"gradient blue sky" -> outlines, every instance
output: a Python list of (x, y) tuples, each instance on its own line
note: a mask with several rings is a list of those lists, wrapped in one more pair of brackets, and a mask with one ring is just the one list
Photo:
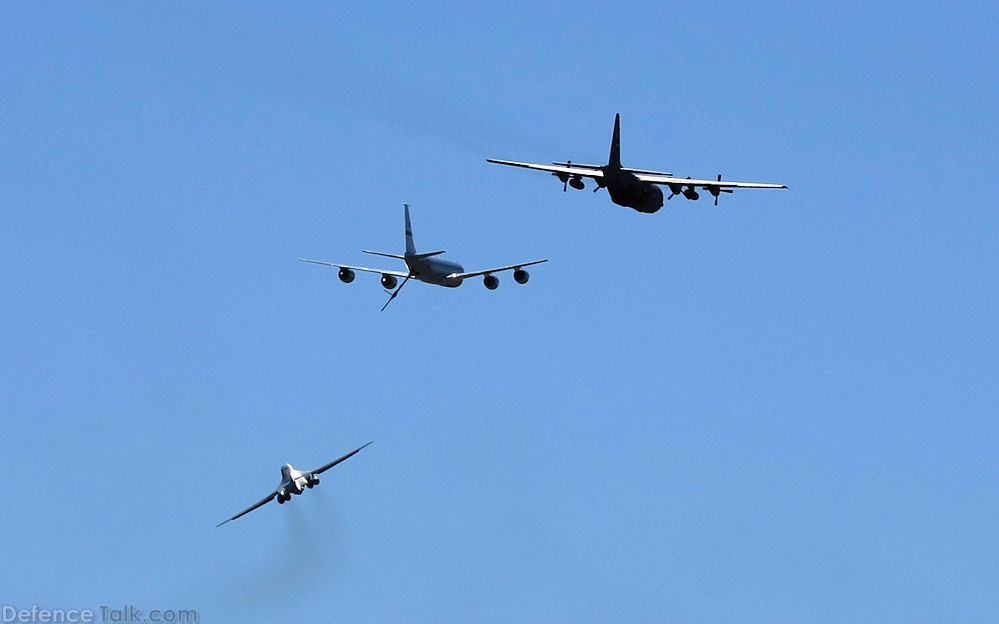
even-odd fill
[[(993, 3), (766, 3), (563, 3), (236, 4), (0, 4), (0, 407), (0, 460), (7, 484), (0, 519), (0, 603), (93, 609), (101, 605), (199, 609), (202, 622), (510, 622), (986, 622), (999, 614), (999, 391), (999, 291), (997, 11)], [(564, 192), (550, 176), (485, 164), (486, 157), (603, 162), (618, 111), (624, 164), (690, 175), (787, 183), (790, 191), (737, 191), (718, 206), (675, 199), (653, 216), (614, 206), (605, 193)], [(523, 288), (506, 275), (494, 293), (474, 281), (455, 291), (412, 283), (384, 314), (376, 275), (341, 285), (331, 270), (295, 262), (299, 256), (374, 263), (360, 249), (402, 250), (402, 202), (411, 202), (419, 249), (446, 249), (469, 269), (548, 256)], [(284, 461), (311, 468), (372, 439), (375, 444), (325, 476), (322, 486), (282, 507), (272, 504), (218, 530), (214, 525), (272, 490)]]

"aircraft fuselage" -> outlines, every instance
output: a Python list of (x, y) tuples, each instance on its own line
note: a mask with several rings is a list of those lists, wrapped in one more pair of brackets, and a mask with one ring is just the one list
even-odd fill
[(631, 208), (642, 213), (656, 213), (664, 204), (662, 190), (654, 184), (641, 181), (632, 173), (609, 165), (601, 168), (604, 176), (599, 182), (606, 187), (613, 202), (619, 205)]
[(283, 490), (289, 494), (301, 494), (307, 485), (309, 480), (306, 474), (293, 468), (290, 464), (286, 464), (281, 468), (282, 480), (278, 489)]
[(436, 257), (422, 258), (407, 256), (405, 260), (410, 274), (416, 279), (423, 282), (446, 287), (457, 287), (461, 285), (463, 280), (459, 278), (451, 278), (450, 275), (464, 273), (464, 268), (458, 263)]

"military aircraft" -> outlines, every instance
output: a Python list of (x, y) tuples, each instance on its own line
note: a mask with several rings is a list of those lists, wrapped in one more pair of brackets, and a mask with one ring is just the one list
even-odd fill
[(248, 508), (215, 526), (219, 527), (252, 511), (277, 498), (279, 504), (283, 504), (290, 499), (292, 495), (301, 495), (306, 488), (310, 489), (319, 484), (320, 480), (318, 475), (344, 461), (372, 443), (373, 441), (317, 469), (310, 471), (300, 471), (293, 468), (291, 464), (286, 464), (281, 467), (282, 480), (276, 489), (267, 496)]
[(550, 165), (493, 159), (487, 159), (487, 162), (550, 172), (562, 182), (564, 192), (569, 185), (578, 190), (585, 188), (584, 178), (593, 178), (596, 184), (594, 192), (606, 187), (614, 203), (645, 213), (656, 213), (663, 205), (663, 192), (657, 185), (665, 185), (672, 191), (667, 200), (679, 194), (690, 200), (696, 200), (700, 197), (697, 188), (702, 188), (714, 196), (716, 206), (720, 193), (732, 193), (734, 188), (788, 188), (784, 185), (765, 183), (726, 181), (719, 174), (716, 180), (707, 180), (675, 177), (670, 173), (627, 168), (622, 167), (620, 159), (620, 115), (616, 114), (608, 165), (603, 166), (573, 163), (569, 161), (563, 163), (557, 162)]
[[(393, 254), (374, 251), (362, 251), (365, 253), (403, 260), (408, 268), (406, 272), (356, 266), (299, 258), (300, 261), (338, 268), (338, 278), (345, 283), (351, 283), (355, 278), (355, 271), (381, 273), (381, 285), (390, 293), (389, 299), (381, 309), (384, 310), (411, 277), (430, 284), (448, 287), (459, 287), (465, 279), (484, 275), (483, 282), (486, 288), (492, 290), (497, 289), (499, 282), (494, 273), (512, 270), (514, 279), (518, 284), (526, 284), (529, 279), (529, 274), (524, 267), (547, 262), (547, 259), (515, 264), (491, 269), (466, 273), (460, 264), (436, 257), (447, 252), (441, 251), (417, 253), (414, 245), (408, 204), (404, 204), (405, 214), (405, 234), (406, 250), (404, 255)], [(398, 278), (403, 278), (402, 284), (398, 284)]]

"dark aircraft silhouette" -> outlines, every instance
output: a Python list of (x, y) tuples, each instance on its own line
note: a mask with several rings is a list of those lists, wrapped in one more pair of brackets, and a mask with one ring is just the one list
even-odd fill
[(488, 162), (550, 172), (562, 182), (564, 191), (570, 186), (581, 191), (585, 186), (582, 177), (593, 178), (597, 184), (594, 192), (606, 187), (614, 203), (645, 213), (656, 213), (663, 205), (663, 194), (658, 185), (667, 185), (672, 193), (665, 199), (670, 199), (675, 195), (682, 195), (691, 201), (699, 198), (698, 187), (706, 190), (714, 197), (716, 206), (720, 193), (732, 193), (734, 188), (788, 188), (784, 185), (750, 182), (723, 181), (720, 173), (716, 180), (706, 180), (674, 177), (671, 173), (625, 168), (620, 165), (620, 115), (616, 114), (608, 165), (603, 166), (555, 162), (551, 165), (492, 159), (487, 159)]
[(279, 504), (283, 504), (291, 499), (292, 495), (300, 495), (307, 489), (311, 489), (320, 483), (319, 475), (329, 469), (348, 459), (373, 442), (369, 442), (357, 449), (312, 471), (299, 471), (290, 464), (286, 464), (281, 467), (282, 479), (277, 488), (265, 497), (248, 508), (216, 525), (217, 528), (258, 508), (276, 498)]

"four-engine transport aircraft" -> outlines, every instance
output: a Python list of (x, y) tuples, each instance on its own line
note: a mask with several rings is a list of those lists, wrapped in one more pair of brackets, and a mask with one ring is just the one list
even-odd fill
[(349, 458), (374, 442), (369, 442), (361, 447), (317, 469), (310, 471), (300, 471), (293, 468), (291, 464), (286, 464), (281, 467), (282, 480), (278, 486), (273, 492), (250, 507), (215, 526), (219, 527), (252, 511), (277, 498), (279, 505), (291, 499), (291, 495), (301, 495), (306, 488), (310, 489), (319, 484), (320, 480), (318, 475)]
[(784, 185), (765, 183), (724, 181), (719, 174), (716, 180), (708, 180), (674, 177), (671, 173), (625, 168), (620, 165), (620, 115), (616, 114), (608, 165), (603, 166), (579, 164), (568, 161), (564, 163), (543, 164), (491, 159), (487, 162), (550, 172), (562, 182), (564, 192), (569, 185), (580, 191), (585, 187), (582, 177), (593, 178), (597, 184), (594, 192), (606, 187), (614, 203), (645, 213), (656, 213), (663, 205), (663, 192), (657, 185), (667, 185), (671, 192), (667, 200), (679, 194), (692, 201), (700, 198), (696, 188), (702, 188), (714, 196), (716, 206), (720, 193), (732, 193), (734, 188), (788, 188)]
[[(408, 204), (404, 204), (405, 212), (405, 234), (406, 250), (404, 255), (393, 254), (374, 251), (363, 251), (365, 253), (399, 259), (405, 262), (408, 270), (405, 272), (356, 266), (299, 258), (300, 261), (338, 268), (338, 278), (345, 283), (351, 283), (355, 278), (355, 271), (381, 273), (381, 285), (390, 292), (390, 297), (382, 308), (383, 311), (397, 295), (407, 281), (413, 278), (426, 283), (449, 287), (459, 287), (465, 279), (484, 275), (483, 283), (487, 289), (493, 290), (498, 287), (499, 280), (492, 274), (510, 270), (514, 270), (514, 280), (521, 285), (528, 282), (529, 274), (524, 267), (547, 262), (547, 259), (515, 264), (481, 271), (465, 272), (461, 264), (435, 257), (447, 252), (441, 251), (417, 253), (414, 245)], [(403, 278), (402, 284), (398, 284), (398, 278)]]

